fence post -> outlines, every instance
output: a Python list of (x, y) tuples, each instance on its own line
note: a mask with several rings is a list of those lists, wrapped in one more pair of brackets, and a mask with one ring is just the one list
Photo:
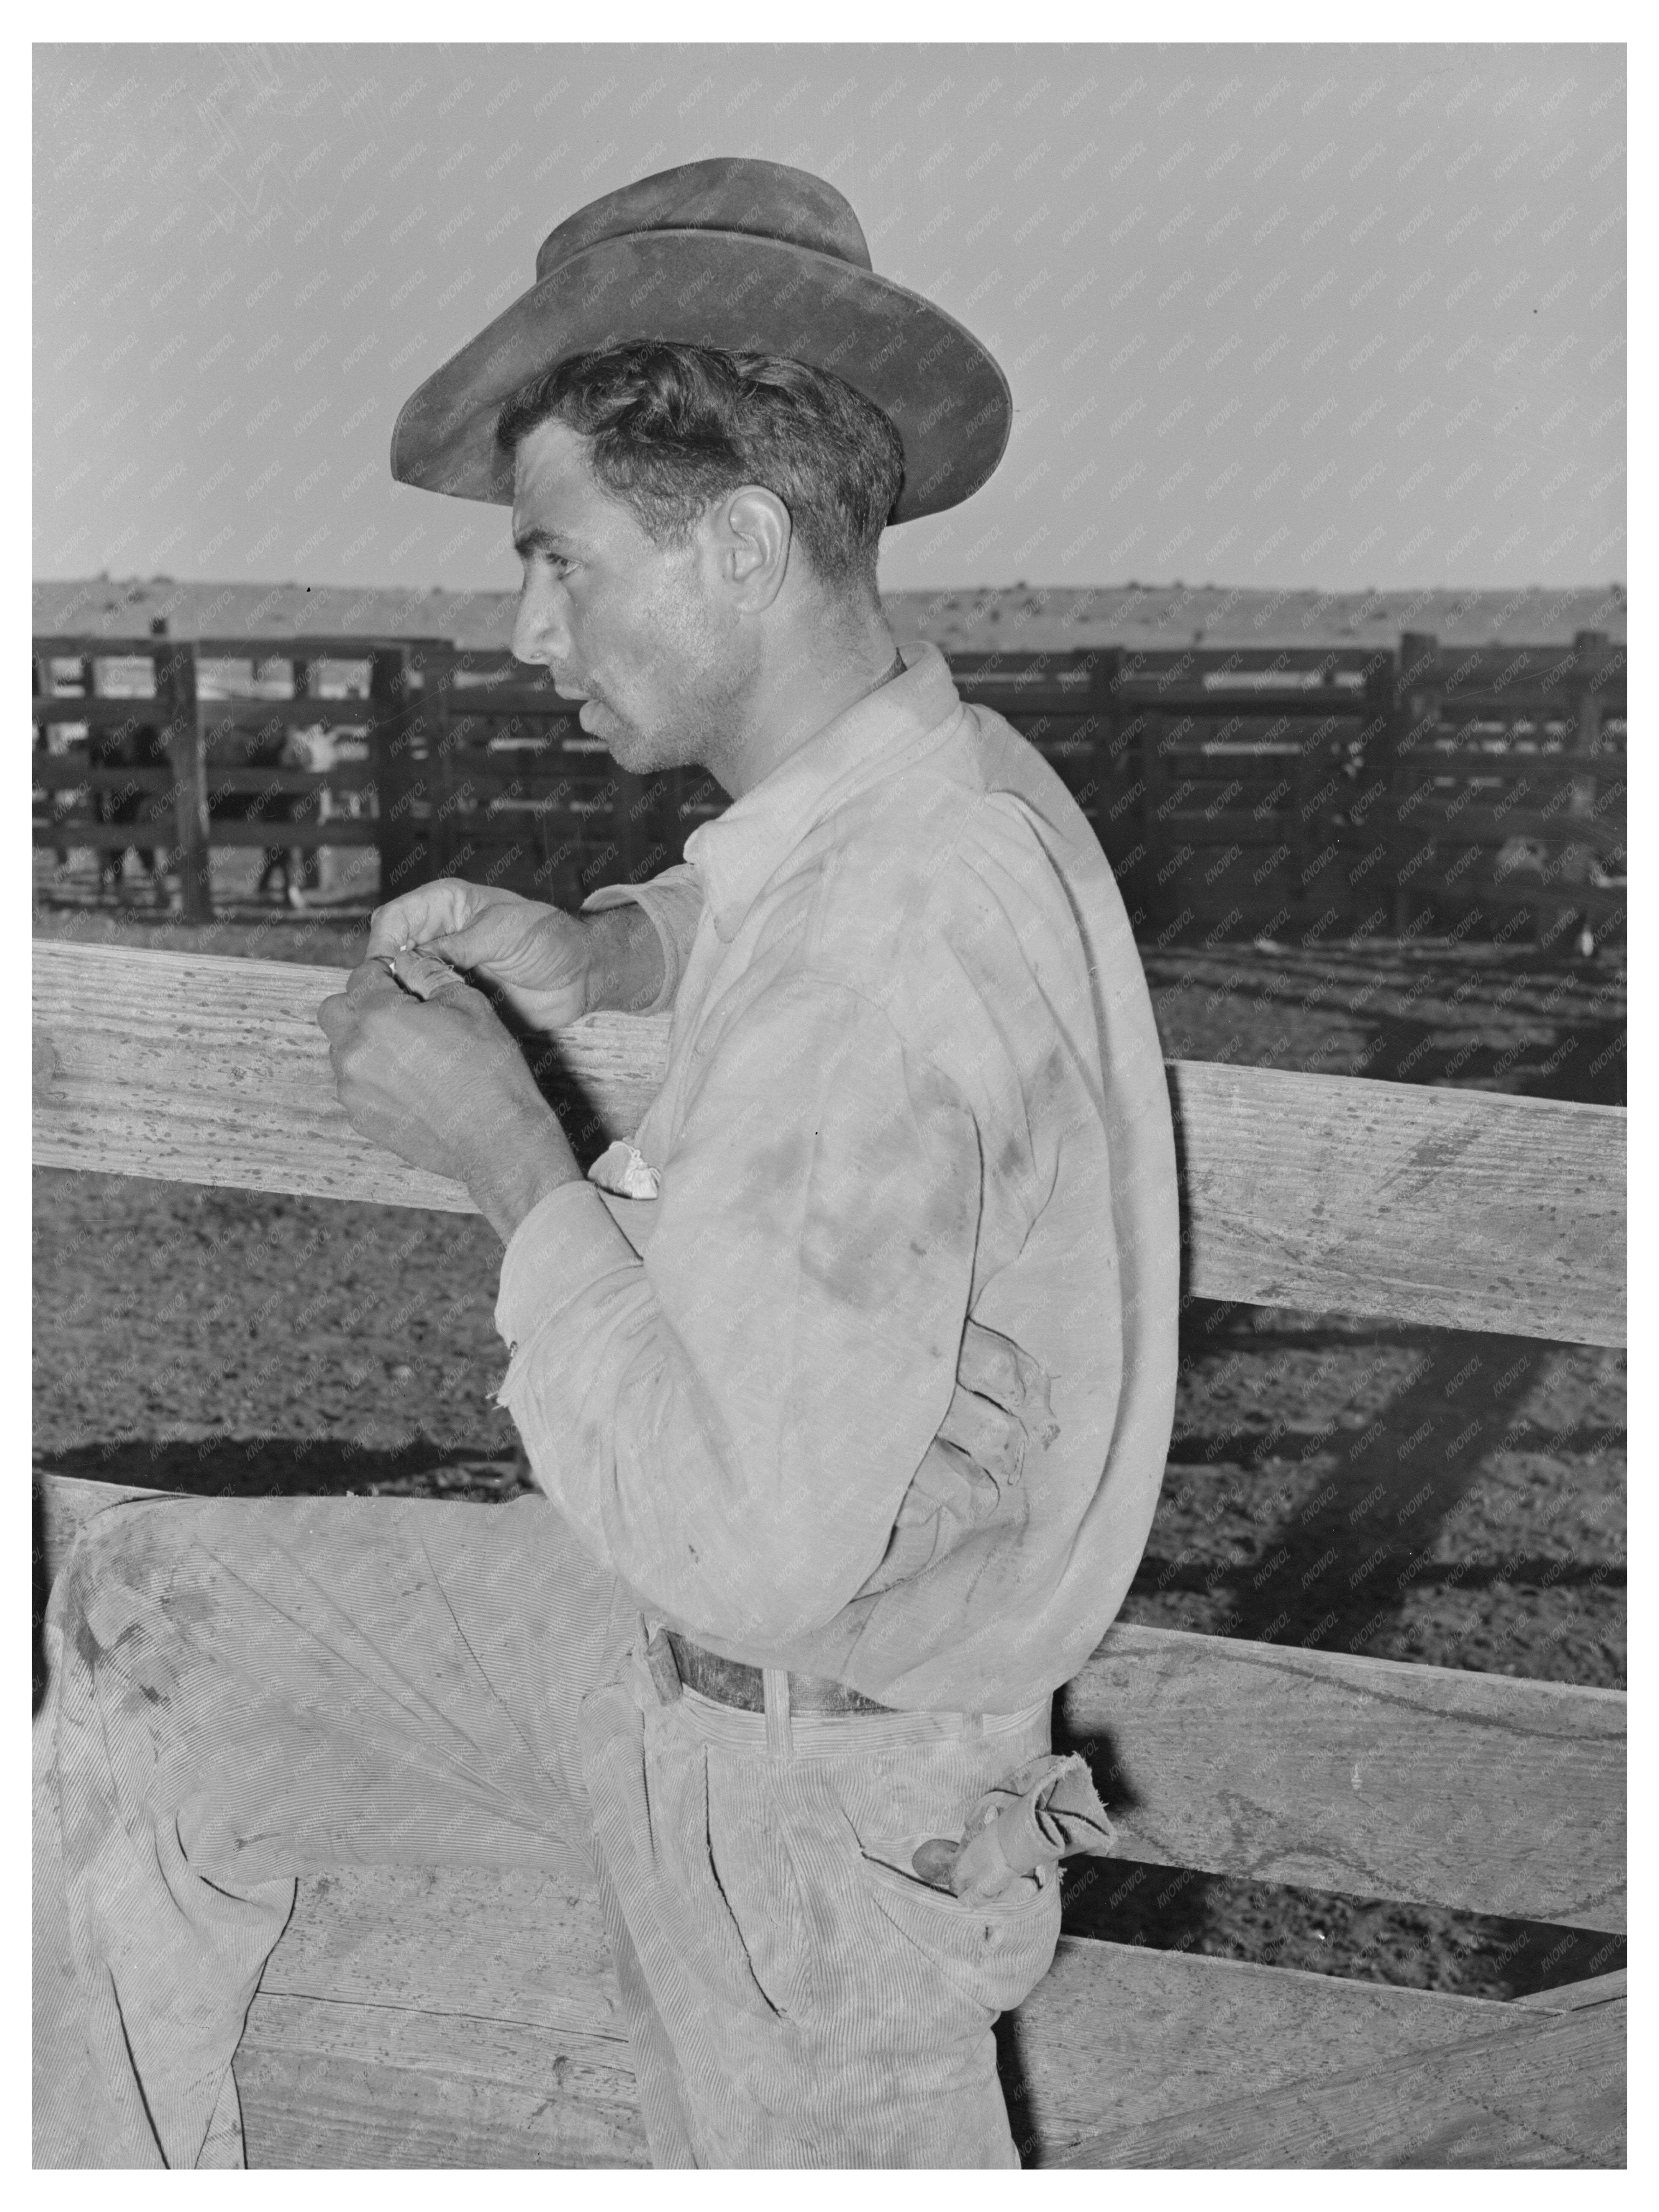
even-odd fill
[(1363, 816), (1375, 809), (1381, 813), (1380, 802), (1384, 795), (1398, 669), (1394, 652), (1376, 653), (1364, 675), (1364, 716), (1359, 737), (1358, 764), (1364, 787), (1350, 805), (1357, 828), (1364, 830)]
[(646, 839), (640, 835), (635, 807), (647, 788), (647, 779), (635, 777), (611, 761), (611, 778), (614, 787), (611, 811), (611, 835), (617, 848), (615, 874), (605, 880), (632, 882), (637, 853), (647, 848)]
[[(35, 703), (54, 698), (58, 693), (52, 655), (40, 650), (42, 641), (36, 637), (33, 641), (33, 689)], [(49, 720), (37, 720), (33, 726), (33, 751), (49, 760), (61, 756), (61, 747), (54, 743), (54, 725)], [(54, 828), (73, 811), (72, 804), (66, 805), (64, 793), (53, 788), (47, 793), (48, 816)], [(70, 849), (61, 845), (52, 848), (59, 889), (69, 863)]]
[(1138, 754), (1144, 795), (1141, 816), (1143, 829), (1139, 904), (1146, 916), (1144, 927), (1150, 936), (1163, 919), (1165, 902), (1159, 875), (1160, 842), (1164, 831), (1157, 814), (1168, 793), (1161, 738), (1166, 718), (1147, 704), (1142, 704)]
[(182, 918), (188, 922), (204, 923), (212, 920), (210, 827), (204, 736), (198, 708), (196, 649), (193, 641), (171, 642), (155, 663), (157, 699), (165, 702), (167, 744), (173, 785)]
[(410, 702), (410, 653), (403, 647), (380, 647), (372, 652), (370, 662), (370, 750), (377, 822), (376, 840), (379, 875), (378, 900), (383, 903), (410, 887), (417, 872), (408, 861), (416, 842), (410, 809), (410, 791), (413, 781), (409, 750), (412, 713)]
[[(321, 848), (314, 846), (299, 850), (298, 856), (300, 888), (304, 891), (317, 891), (322, 887), (323, 866)], [(311, 697), (313, 665), (309, 659), (297, 655), (291, 659), (291, 692), (295, 701)], [(312, 799), (300, 803), (294, 808), (294, 819), (322, 822), (329, 812), (327, 791), (319, 791)], [(284, 757), (293, 758), (292, 744), (284, 749)], [(287, 725), (287, 735), (291, 741), (295, 725)]]
[(1404, 856), (1402, 831), (1407, 823), (1401, 809), (1417, 781), (1409, 761), (1419, 736), (1432, 724), (1438, 709), (1439, 647), (1437, 635), (1407, 632), (1401, 637), (1398, 678), (1388, 739), (1390, 766), (1389, 823), (1395, 876), (1394, 896), (1394, 929), (1395, 936), (1403, 936), (1408, 926), (1413, 893), (1399, 873)]
[[(1581, 630), (1573, 639), (1575, 654), (1593, 665), (1579, 667), (1573, 696), (1571, 752), (1575, 761), (1590, 762), (1600, 750), (1601, 706), (1600, 693), (1591, 686), (1595, 659), (1607, 642), (1607, 633)], [(1560, 878), (1565, 887), (1586, 884), (1589, 878), (1590, 849), (1571, 841), (1571, 821), (1594, 816), (1597, 781), (1593, 772), (1573, 776), (1566, 811), (1568, 836), (1561, 854)], [(1583, 915), (1579, 949), (1587, 957), (1594, 950), (1594, 931), (1589, 911), (1577, 905), (1570, 895), (1557, 903), (1550, 939), (1554, 939), (1567, 929), (1575, 913)]]
[(1115, 682), (1121, 656), (1117, 649), (1101, 649), (1096, 653), (1089, 692), (1092, 726), (1089, 776), (1094, 787), (1086, 811), (1098, 842), (1110, 859), (1106, 834), (1110, 817), (1109, 803), (1117, 773), (1115, 751), (1116, 705)]
[(428, 759), (430, 809), (427, 848), (427, 878), (431, 881), (453, 872), (458, 854), (456, 814), (459, 803), (453, 723), (455, 680), (460, 664), (459, 649), (450, 644), (427, 656), (425, 682), (425, 714), (428, 732)]

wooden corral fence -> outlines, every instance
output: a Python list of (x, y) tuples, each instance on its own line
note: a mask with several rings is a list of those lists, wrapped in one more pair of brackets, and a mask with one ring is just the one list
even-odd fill
[[(1143, 1863), (1609, 1931), (1625, 1929), (1624, 1697), (1610, 1692), (1120, 1624), (1060, 1699), (1066, 1739), (1087, 1747), (1127, 1856)], [(1071, 1937), (1015, 2021), (1014, 2130), (1026, 2163), (1096, 2166), (1610, 2166), (1624, 2160), (1624, 1974), (1615, 1972), (1510, 2004)], [(594, 1894), (562, 1875), (346, 1870), (307, 1880), (253, 2003), (236, 2064), (252, 2164), (313, 2166), (610, 2166), (647, 2161), (629, 2057)], [(1187, 1287), (1194, 1294), (1605, 1346), (1624, 1342), (1624, 1113), (1619, 1109), (1196, 1062), (1170, 1066), (1182, 1164)], [(467, 1194), (358, 1139), (337, 1108), (314, 1012), (338, 971), (45, 943), (35, 946), (35, 1159), (44, 1164), (462, 1211)], [(667, 1020), (596, 1016), (563, 1033), (562, 1109), (580, 1154), (635, 1128), (665, 1066)], [(125, 1493), (97, 1483), (47, 1480), (48, 1547), (56, 1556), (85, 1516)]]
[[(1588, 632), (1571, 647), (1439, 649), (1434, 638), (1407, 635), (1395, 653), (1347, 647), (955, 655), (951, 665), (964, 696), (1003, 711), (1052, 763), (1085, 809), (1116, 872), (1142, 943), (1453, 932), (1486, 936), (1613, 934), (1623, 928), (1626, 865), (1626, 652)], [(54, 848), (141, 846), (133, 802), (171, 828), (186, 918), (210, 913), (210, 848), (375, 846), (381, 898), (438, 875), (459, 874), (574, 906), (599, 882), (645, 877), (679, 859), (688, 833), (726, 803), (717, 783), (696, 769), (640, 779), (618, 769), (543, 677), (501, 652), (466, 652), (427, 641), (40, 639), (34, 640), (35, 843)], [(301, 727), (333, 733), (333, 758), (312, 769), (274, 760), (285, 732)], [(99, 764), (94, 747), (160, 729), (167, 765)], [(356, 696), (319, 697), (319, 672), (337, 660)], [(154, 669), (135, 696), (132, 673)]]
[[(116, 858), (126, 851), (155, 852), (167, 872), (176, 872), (184, 919), (204, 922), (213, 915), (210, 850), (238, 847), (313, 859), (323, 848), (380, 848), (383, 834), (378, 794), (386, 770), (382, 748), (395, 733), (419, 641), (386, 651), (361, 636), (303, 640), (46, 637), (33, 640), (33, 844), (64, 854), (84, 848)], [(378, 868), (366, 890), (378, 895)]]

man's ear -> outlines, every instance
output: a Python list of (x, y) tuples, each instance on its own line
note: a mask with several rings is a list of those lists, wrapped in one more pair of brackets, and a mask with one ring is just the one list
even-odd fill
[(721, 582), (733, 594), (739, 611), (751, 613), (763, 611), (775, 601), (787, 573), (793, 542), (793, 525), (787, 508), (776, 494), (762, 486), (743, 486), (726, 497), (715, 524)]

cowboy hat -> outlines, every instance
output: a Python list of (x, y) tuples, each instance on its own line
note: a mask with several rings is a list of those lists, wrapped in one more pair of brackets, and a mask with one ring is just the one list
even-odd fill
[(459, 496), (511, 505), (514, 459), (495, 447), (495, 422), (507, 398), (568, 356), (634, 341), (654, 340), (784, 356), (833, 374), (884, 411), (903, 441), (904, 478), (890, 520), (909, 520), (963, 502), (987, 481), (1002, 457), (1011, 429), (1012, 392), (994, 358), (963, 326), (926, 298), (872, 272), (867, 246), (850, 204), (827, 183), (793, 167), (757, 159), (716, 158), (685, 165), (628, 185), (582, 208), (549, 234), (538, 254), (535, 284), (421, 386), (402, 408), (392, 435), (392, 474), (400, 482)]

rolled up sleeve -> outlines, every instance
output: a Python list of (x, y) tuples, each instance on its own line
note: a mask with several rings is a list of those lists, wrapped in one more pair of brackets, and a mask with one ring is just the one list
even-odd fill
[(695, 866), (681, 862), (639, 884), (618, 884), (602, 886), (585, 899), (580, 910), (585, 915), (634, 903), (643, 910), (659, 939), (664, 959), (664, 980), (655, 999), (640, 1012), (652, 1015), (672, 1008), (704, 908), (704, 892)]
[(496, 1323), (514, 1351), (501, 1400), (516, 1419), (538, 1480), (588, 1547), (665, 1617), (741, 1656), (830, 1620), (883, 1556), (901, 1498), (947, 1411), (969, 1294), (981, 1203), (981, 1146), (972, 1113), (948, 1079), (908, 1048), (878, 1006), (839, 983), (799, 975), (759, 995), (714, 1043), (698, 1072), (662, 1182), (656, 1224), (641, 1259), (590, 1186), (566, 1185), (542, 1202), (515, 1233), (503, 1266)]

